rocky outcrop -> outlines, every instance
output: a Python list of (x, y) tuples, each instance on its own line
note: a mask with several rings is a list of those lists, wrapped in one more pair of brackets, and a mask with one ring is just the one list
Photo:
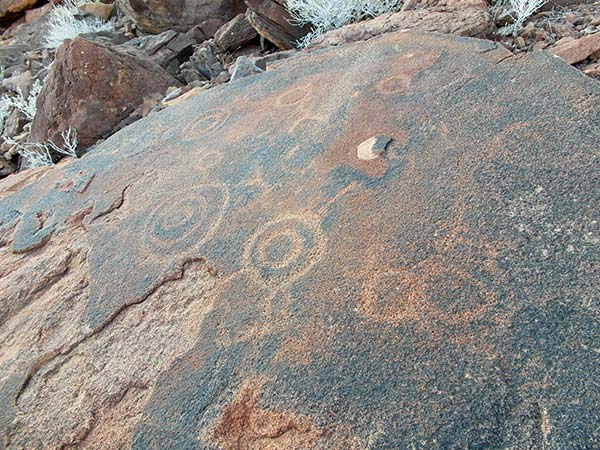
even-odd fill
[(565, 39), (558, 42), (556, 46), (549, 51), (559, 57), (569, 64), (574, 64), (585, 60), (593, 54), (600, 54), (600, 32), (599, 32), (577, 39)]
[(417, 29), (421, 31), (435, 32), (481, 38), (491, 38), (497, 29), (490, 14), (484, 9), (478, 6), (463, 5), (454, 7), (449, 6), (412, 10), (388, 14), (369, 20), (345, 26), (318, 37), (311, 43), (310, 48), (314, 49), (340, 45), (351, 42), (366, 40), (378, 35), (394, 31)]
[(234, 51), (248, 44), (258, 36), (256, 31), (248, 21), (244, 14), (240, 14), (221, 27), (215, 34), (215, 42), (223, 51), (230, 52)]
[(159, 33), (170, 30), (180, 31), (186, 31), (196, 26), (206, 29), (213, 28), (212, 35), (223, 24), (245, 10), (243, 0), (118, 0), (118, 5), (136, 24), (143, 31), (149, 33)]
[(286, 50), (291, 49), (296, 47), (298, 42), (310, 31), (310, 27), (302, 27), (295, 25), (293, 19), (285, 7), (283, 0), (245, 0), (248, 9), (246, 13), (247, 19), (261, 36), (276, 45), (279, 49)]
[(145, 59), (80, 38), (66, 43), (59, 48), (54, 65), (48, 76), (38, 100), (37, 112), (32, 125), (31, 138), (32, 142), (42, 142), (50, 140), (61, 144), (60, 133), (69, 128), (77, 129), (80, 146), (87, 147), (93, 145), (98, 139), (105, 138), (113, 132), (119, 123), (128, 117), (136, 108), (144, 103), (144, 99), (155, 94), (163, 94), (169, 86), (175, 86), (181, 84), (157, 65)]
[(227, 73), (220, 58), (218, 56), (218, 50), (212, 42), (207, 41), (196, 48), (190, 59), (180, 66), (180, 72), (182, 77), (186, 82), (191, 83), (195, 81), (207, 81), (216, 79), (221, 73)]
[(134, 48), (143, 52), (150, 60), (163, 68), (172, 75), (176, 76), (179, 70), (179, 66), (188, 60), (194, 51), (194, 47), (199, 43), (189, 35), (170, 30), (157, 35), (150, 35), (134, 39), (125, 43), (123, 48)]
[(598, 152), (600, 87), (559, 59), (541, 51), (517, 58), (493, 42), (413, 32), (396, 33), (278, 61), (277, 68), (201, 93), (133, 124), (79, 159), (46, 171), (27, 171), (0, 181), (0, 436), (7, 449), (36, 448), (234, 449), (469, 448), (597, 448), (600, 404), (593, 381), (598, 378), (598, 268), (600, 261), (597, 208), (600, 201)]

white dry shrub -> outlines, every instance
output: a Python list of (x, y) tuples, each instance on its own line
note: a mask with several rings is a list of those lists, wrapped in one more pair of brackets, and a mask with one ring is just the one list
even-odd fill
[(497, 16), (500, 11), (503, 11), (512, 18), (513, 23), (500, 28), (498, 33), (506, 36), (512, 34), (515, 38), (519, 31), (523, 26), (524, 22), (544, 5), (546, 4), (548, 0), (500, 0), (497, 4), (492, 7), (492, 14)]
[(17, 109), (29, 120), (33, 120), (37, 109), (36, 105), (38, 96), (44, 86), (40, 80), (36, 80), (29, 88), (29, 94), (26, 98), (20, 88), (17, 88), (17, 95), (10, 96), (6, 95), (2, 96), (2, 102), (4, 102), (9, 106), (7, 107)]
[(76, 150), (78, 143), (76, 129), (69, 128), (65, 131), (61, 132), (61, 137), (63, 141), (63, 147), (56, 145), (53, 141), (49, 140), (47, 145), (53, 150), (61, 154), (75, 158), (78, 158)]
[(10, 96), (5, 94), (0, 97), (0, 117), (2, 117), (2, 123), (12, 109), (18, 109), (30, 122), (34, 118), (37, 108), (36, 106), (37, 98), (42, 89), (43, 85), (40, 80), (36, 80), (30, 87), (28, 96), (26, 98), (18, 87), (15, 95)]
[(54, 163), (47, 147), (42, 144), (19, 144), (19, 148), (18, 153), (24, 158), (25, 158), (30, 168), (34, 168), (46, 166), (52, 166)]
[(18, 144), (19, 148), (18, 152), (22, 157), (26, 159), (31, 168), (46, 166), (50, 166), (54, 164), (51, 156), (50, 149), (60, 154), (76, 158), (78, 157), (76, 150), (78, 141), (76, 130), (70, 128), (60, 134), (63, 140), (63, 146), (59, 146), (50, 140), (45, 143), (24, 143)]
[(350, 23), (377, 16), (393, 11), (398, 10), (401, 5), (401, 0), (287, 0), (286, 6), (293, 19), (291, 23), (301, 26), (307, 25), (311, 27), (311, 32), (298, 43), (299, 47), (306, 47), (318, 36), (328, 31), (339, 28)]
[(4, 95), (0, 98), (0, 130), (3, 130), (5, 121), (7, 117), (8, 117), (10, 113), (12, 108), (8, 100), (8, 96)]
[(78, 17), (81, 13), (79, 9), (80, 4), (89, 2), (86, 0), (65, 0), (54, 6), (52, 10), (49, 14), (48, 22), (48, 32), (45, 42), (45, 47), (49, 49), (57, 49), (66, 39), (73, 39), (81, 34), (91, 33), (95, 33), (114, 30), (116, 21), (113, 19), (105, 22), (97, 18), (83, 17), (85, 18)]

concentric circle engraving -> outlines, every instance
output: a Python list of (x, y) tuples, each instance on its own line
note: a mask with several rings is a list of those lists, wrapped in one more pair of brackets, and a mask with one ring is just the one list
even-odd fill
[(281, 284), (296, 278), (304, 273), (314, 264), (320, 253), (322, 238), (316, 226), (302, 217), (288, 216), (271, 222), (260, 229), (250, 240), (246, 248), (245, 256), (249, 265), (261, 280), (268, 284)]
[[(202, 113), (188, 124), (181, 127), (174, 126), (162, 132), (160, 139), (163, 145), (170, 145), (175, 144), (180, 141), (189, 141), (200, 137), (209, 135), (220, 129), (229, 117), (229, 113), (218, 110), (211, 110)], [(188, 120), (182, 119), (184, 123)]]
[(184, 195), (167, 194), (160, 200), (155, 208), (151, 213), (145, 228), (145, 242), (153, 251), (172, 254), (200, 244), (211, 234), (218, 225), (222, 217), (224, 208), (228, 197), (225, 189), (220, 186), (200, 186), (187, 191)]

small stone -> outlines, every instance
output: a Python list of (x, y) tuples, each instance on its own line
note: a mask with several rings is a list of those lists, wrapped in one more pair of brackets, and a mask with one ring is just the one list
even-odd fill
[(575, 41), (575, 38), (568, 36), (567, 36), (560, 39), (555, 43), (555, 47), (571, 42)]
[(359, 159), (364, 160), (371, 160), (375, 159), (379, 157), (384, 153), (386, 148), (392, 139), (390, 137), (383, 135), (380, 135), (372, 137), (360, 144), (357, 148), (357, 155)]
[(515, 46), (520, 49), (522, 49), (526, 48), (527, 44), (525, 40), (522, 36), (520, 36), (515, 39)]
[(145, 33), (156, 34), (169, 30), (174, 30), (178, 32), (186, 32), (197, 25), (203, 31), (205, 36), (210, 37), (226, 22), (245, 10), (244, 0), (118, 0), (119, 9), (133, 21), (139, 29)]
[(95, 17), (104, 21), (108, 20), (112, 13), (114, 8), (112, 4), (108, 4), (97, 2), (90, 2), (79, 5), (79, 10), (85, 15)]
[(207, 41), (195, 50), (189, 61), (183, 63), (180, 67), (183, 73), (187, 70), (190, 74), (185, 78), (188, 83), (198, 80), (210, 80), (214, 78), (224, 70), (223, 64), (216, 55), (214, 45), (211, 41)]
[(248, 58), (244, 56), (237, 57), (237, 59), (231, 71), (231, 81), (250, 76), (263, 72), (263, 70), (257, 66)]
[(537, 32), (536, 28), (533, 22), (529, 22), (519, 33), (519, 36), (521, 36), (526, 39), (527, 39), (535, 35)]
[(574, 24), (577, 22), (578, 18), (578, 17), (576, 14), (572, 13), (566, 13), (564, 17), (565, 22), (572, 24)]
[(547, 32), (543, 30), (538, 30), (535, 35), (535, 39), (538, 43), (539, 42), (547, 40), (548, 36)]
[(183, 94), (183, 88), (179, 87), (172, 86), (167, 89), (166, 94), (162, 101), (167, 102)]
[(31, 71), (27, 70), (22, 72), (13, 74), (11, 77), (3, 79), (1, 85), (6, 88), (15, 92), (19, 91), (23, 93), (23, 95), (27, 96), (32, 82), (32, 76)]
[(215, 34), (215, 42), (219, 47), (225, 51), (233, 51), (243, 47), (254, 39), (259, 35), (246, 18), (244, 14), (240, 14), (221, 27), (219, 29)]
[(598, 63), (593, 63), (585, 66), (581, 69), (584, 74), (591, 77), (596, 77), (600, 78), (600, 63), (596, 62)]
[(559, 57), (569, 64), (573, 64), (585, 60), (592, 54), (600, 50), (600, 33), (587, 36), (575, 40), (571, 40), (566, 42), (562, 39), (550, 50), (554, 55)]
[(259, 67), (264, 70), (268, 70), (275, 63), (282, 60), (295, 56), (300, 53), (296, 50), (290, 50), (286, 51), (280, 51), (272, 53), (258, 57), (253, 60), (255, 64)]
[(25, 11), (26, 23), (32, 23), (37, 21), (45, 15), (52, 10), (52, 6), (49, 2), (43, 6)]
[(17, 167), (16, 166), (13, 162), (2, 158), (0, 158), (0, 179), (4, 178), (13, 173), (16, 172)]
[(582, 27), (581, 34), (586, 35), (588, 35), (596, 33), (600, 31), (600, 30), (598, 27), (594, 26), (590, 26), (583, 28), (583, 25)]
[(206, 88), (200, 87), (195, 87), (187, 92), (168, 101), (165, 101), (164, 104), (165, 107), (169, 107), (179, 103), (185, 100), (195, 96), (201, 93), (206, 90)]
[(231, 76), (229, 72), (226, 70), (224, 70), (218, 74), (215, 78), (211, 80), (211, 83), (215, 85), (222, 84), (227, 82), (231, 80)]

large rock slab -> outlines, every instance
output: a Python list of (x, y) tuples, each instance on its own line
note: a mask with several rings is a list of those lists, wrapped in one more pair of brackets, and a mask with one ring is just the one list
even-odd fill
[(82, 159), (45, 171), (25, 172), (0, 183), (0, 427), (6, 448), (270, 449), (404, 449), (597, 448), (600, 401), (595, 381), (599, 376), (598, 238), (600, 87), (558, 59), (541, 52), (517, 59), (491, 42), (430, 34), (390, 33), (370, 40), (287, 59), (274, 70), (213, 89), (145, 119), (116, 134)]

